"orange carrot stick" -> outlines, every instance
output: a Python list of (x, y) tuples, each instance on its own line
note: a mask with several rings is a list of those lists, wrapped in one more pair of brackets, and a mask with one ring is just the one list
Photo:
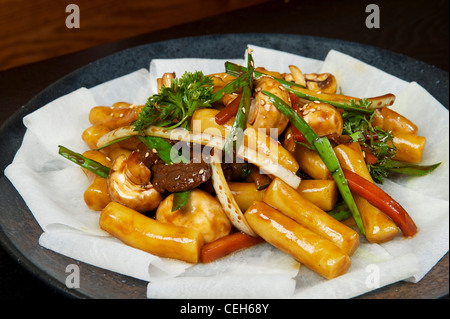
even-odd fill
[(241, 232), (237, 232), (232, 234), (222, 237), (214, 241), (204, 245), (201, 250), (201, 263), (208, 263), (218, 259), (238, 250), (250, 247), (265, 241), (259, 237), (253, 237)]

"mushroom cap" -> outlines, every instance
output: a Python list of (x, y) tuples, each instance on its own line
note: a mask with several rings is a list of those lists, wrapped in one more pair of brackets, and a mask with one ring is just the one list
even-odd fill
[(336, 93), (337, 87), (337, 82), (335, 76), (330, 73), (322, 73), (320, 74), (313, 73), (305, 75), (307, 88), (313, 91), (319, 92), (319, 91), (323, 93), (332, 94)]
[(115, 160), (111, 168), (110, 173), (107, 178), (108, 190), (111, 200), (122, 204), (139, 212), (147, 212), (156, 209), (162, 200), (162, 196), (151, 184), (143, 185), (138, 185), (129, 179), (127, 172), (127, 159), (125, 155), (120, 155)]

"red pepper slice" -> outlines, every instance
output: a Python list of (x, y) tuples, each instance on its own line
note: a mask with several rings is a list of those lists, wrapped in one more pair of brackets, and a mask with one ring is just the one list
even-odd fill
[(290, 126), (291, 124), (292, 131), (292, 135), (293, 139), (297, 142), (307, 143), (307, 141), (306, 139), (300, 131), (291, 123)]
[(221, 125), (225, 123), (231, 118), (237, 114), (241, 100), (243, 94), (239, 94), (234, 100), (223, 109), (215, 116), (215, 120), (217, 124)]
[(291, 92), (289, 92), (290, 102), (291, 100), (291, 106), (292, 104), (294, 108), (294, 104), (295, 106), (296, 104), (298, 109), (298, 104), (300, 100), (300, 98), (295, 94)]
[[(300, 131), (291, 123), (290, 126), (291, 126), (292, 134), (293, 139), (298, 142), (306, 143), (307, 141), (306, 139)], [(299, 101), (300, 101), (298, 96), (291, 92), (289, 92), (290, 99), (292, 107), (301, 117), (301, 113), (298, 105)]]
[(404, 236), (409, 237), (415, 235), (417, 231), (417, 227), (411, 217), (401, 205), (376, 185), (355, 173), (347, 169), (343, 169), (344, 175), (347, 180), (350, 190), (356, 194), (360, 195), (391, 218), (401, 230)]
[(373, 154), (370, 148), (362, 146), (361, 148), (364, 153), (364, 159), (367, 165), (368, 164), (375, 164), (378, 162), (378, 158)]

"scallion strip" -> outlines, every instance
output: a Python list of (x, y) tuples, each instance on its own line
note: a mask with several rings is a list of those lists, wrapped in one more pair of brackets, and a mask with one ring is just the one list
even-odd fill
[(329, 104), (332, 105), (337, 108), (347, 111), (354, 111), (370, 115), (374, 113), (375, 109), (364, 108), (350, 105), (346, 103), (342, 103), (331, 101), (325, 99), (319, 98), (314, 96), (285, 86), (287, 90), (287, 91), (291, 92), (296, 95), (300, 98), (306, 99), (313, 102), (316, 101)]
[(178, 163), (187, 163), (189, 159), (187, 159), (176, 151), (168, 141), (163, 138), (152, 136), (139, 136), (139, 139), (150, 149), (167, 164)]
[(352, 215), (345, 201), (342, 201), (336, 205), (332, 210), (327, 212), (330, 216), (339, 221), (345, 220), (346, 219), (352, 216)]
[(238, 111), (229, 134), (224, 144), (224, 150), (227, 155), (231, 158), (233, 158), (233, 147), (237, 152), (242, 144), (243, 139), (244, 135), (244, 130), (246, 129), (247, 117), (250, 108), (251, 98), (251, 88), (248, 86), (244, 86), (241, 101), (239, 105)]
[(129, 136), (122, 137), (112, 141), (111, 142), (96, 149), (94, 150), (98, 150), (97, 151), (112, 145), (117, 143), (128, 139), (132, 137), (133, 137), (133, 135), (129, 135)]
[[(226, 61), (225, 65), (226, 73), (233, 76), (238, 76), (243, 73), (247, 72), (247, 68), (238, 65), (234, 63)], [(305, 88), (303, 85), (295, 83), (296, 82), (287, 81), (283, 79), (275, 77), (272, 77), (285, 87), (292, 87), (290, 86)], [(253, 71), (254, 75), (257, 78), (265, 75), (269, 75), (262, 72), (257, 71)]]
[(65, 147), (60, 145), (59, 148), (59, 154), (69, 160), (90, 171), (103, 178), (107, 178), (110, 171), (110, 168), (99, 163), (84, 156), (69, 149)]
[(225, 153), (231, 158), (233, 158), (233, 148), (238, 151), (242, 143), (244, 135), (244, 130), (246, 129), (247, 119), (250, 109), (252, 92), (253, 88), (253, 80), (254, 62), (252, 57), (250, 53), (248, 53), (248, 65), (246, 73), (243, 74), (247, 80), (243, 89), (242, 95), (238, 110), (236, 116), (229, 134), (224, 144), (224, 149)]
[(173, 201), (172, 206), (172, 212), (177, 210), (185, 206), (189, 200), (190, 190), (186, 190), (188, 191), (178, 192), (174, 193)]
[(245, 86), (249, 83), (248, 82), (252, 75), (250, 72), (246, 72), (246, 73), (239, 75), (237, 78), (230, 82), (224, 87), (216, 92), (212, 95), (211, 102), (215, 102), (219, 100), (223, 97), (224, 94), (228, 94), (232, 93)]
[[(294, 82), (287, 81), (283, 79), (271, 76), (276, 80), (288, 90), (288, 91), (293, 93), (299, 97), (311, 101), (317, 101), (335, 106), (337, 108), (342, 109), (348, 111), (355, 111), (360, 112), (366, 114), (373, 114), (375, 110), (372, 109), (355, 106), (350, 105), (346, 103), (342, 103), (331, 101), (324, 99), (296, 90), (295, 87), (306, 88), (302, 85), (298, 84)], [(243, 67), (231, 62), (226, 62), (225, 65), (227, 73), (231, 75), (236, 76), (242, 73), (247, 71), (247, 68)], [(269, 75), (261, 72), (254, 71), (255, 78), (265, 75)]]

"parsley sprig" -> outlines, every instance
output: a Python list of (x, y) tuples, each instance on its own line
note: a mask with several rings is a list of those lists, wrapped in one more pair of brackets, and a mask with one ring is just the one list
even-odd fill
[(213, 80), (211, 76), (206, 76), (200, 71), (194, 72), (187, 72), (180, 78), (175, 78), (169, 87), (162, 86), (160, 93), (149, 97), (137, 120), (134, 122), (135, 130), (141, 132), (150, 125), (166, 127), (169, 129), (180, 127), (190, 129), (190, 123), (189, 119), (198, 108), (211, 107), (213, 91)]
[(360, 112), (346, 111), (342, 115), (344, 121), (343, 134), (351, 137), (353, 142), (358, 142), (362, 146), (369, 148), (372, 153), (377, 157), (377, 163), (372, 163), (367, 165), (372, 178), (376, 183), (383, 184), (385, 178), (387, 178), (393, 173), (397, 173), (414, 176), (423, 176), (435, 170), (440, 164), (426, 165), (418, 165), (394, 160), (397, 150), (394, 143), (394, 136), (391, 131), (387, 131), (372, 125), (374, 114), (369, 116)]
[[(372, 121), (375, 113), (368, 115), (358, 111), (359, 110), (345, 110), (342, 115), (344, 121), (343, 128), (343, 134), (348, 135), (356, 142), (364, 142), (368, 139), (370, 139), (370, 145), (376, 143), (379, 141), (383, 142), (383, 145), (380, 144), (376, 147), (383, 148), (388, 151), (384, 144), (386, 144), (393, 139), (391, 132), (385, 131), (372, 125)], [(363, 99), (356, 102), (352, 99), (349, 106), (353, 108), (359, 108), (368, 109), (372, 103), (366, 99)], [(392, 156), (395, 156), (393, 152)]]
[(369, 171), (373, 179), (378, 183), (382, 184), (385, 178), (388, 178), (392, 173), (396, 173), (408, 175), (413, 176), (422, 176), (426, 175), (430, 173), (440, 166), (441, 162), (435, 164), (429, 165), (418, 165), (405, 162), (397, 161), (390, 158), (385, 158), (376, 163), (368, 165)]
[[(346, 111), (342, 115), (344, 121), (343, 130), (343, 134), (351, 137), (352, 141), (360, 143), (360, 145), (367, 147), (378, 159), (376, 164), (368, 165), (372, 177), (377, 183), (382, 183), (384, 178), (390, 174), (387, 170), (383, 172), (384, 168), (383, 163), (395, 156), (396, 152), (396, 148), (393, 142), (393, 136), (392, 132), (383, 130), (381, 128), (372, 126), (373, 114), (369, 116), (360, 112)], [(370, 169), (373, 168), (377, 167), (377, 169)]]

